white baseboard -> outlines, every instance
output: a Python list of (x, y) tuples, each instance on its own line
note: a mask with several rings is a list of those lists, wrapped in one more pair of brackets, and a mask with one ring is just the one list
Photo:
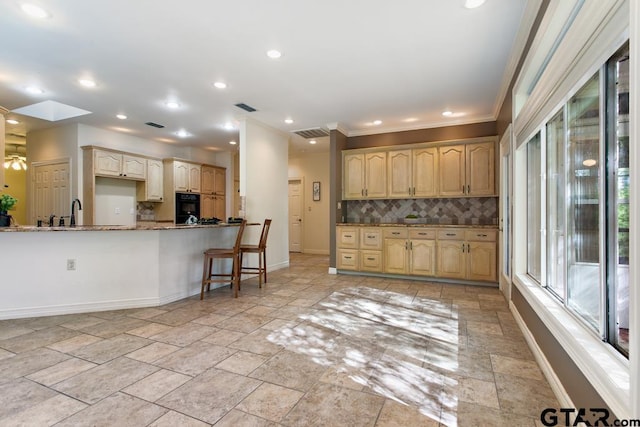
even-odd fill
[(328, 274), (336, 275), (337, 273), (337, 268), (333, 267), (329, 267), (328, 272)]
[(14, 309), (0, 310), (0, 320), (11, 319), (60, 315), (83, 313), (136, 308), (153, 307), (157, 306), (161, 304), (158, 298), (144, 298), (140, 299), (113, 301), (105, 301), (97, 303), (86, 303), (54, 306), (32, 307)]
[(572, 401), (561, 382), (555, 373), (551, 365), (537, 343), (534, 337), (523, 320), (512, 301), (510, 301), (509, 306), (510, 310), (537, 362), (560, 404), (561, 407), (568, 408), (573, 408), (575, 407)]
[(304, 254), (317, 255), (326, 255), (328, 256), (330, 254), (328, 250), (320, 249), (304, 249), (303, 252)]

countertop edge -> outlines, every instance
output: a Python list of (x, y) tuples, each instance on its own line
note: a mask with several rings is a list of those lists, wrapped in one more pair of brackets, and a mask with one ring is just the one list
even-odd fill
[[(178, 225), (174, 224), (166, 225), (147, 225), (125, 226), (108, 225), (102, 226), (51, 227), (23, 226), (0, 227), (0, 232), (70, 232), (93, 231), (134, 231), (157, 230), (180, 230), (195, 229), (218, 228), (238, 226), (240, 224), (234, 223), (219, 223), (221, 224), (197, 225)], [(252, 223), (246, 225), (257, 225)]]
[(425, 228), (448, 228), (483, 229), (498, 229), (498, 225), (484, 224), (433, 224), (419, 223), (415, 224), (397, 223), (336, 223), (336, 226), (370, 227), (392, 227)]

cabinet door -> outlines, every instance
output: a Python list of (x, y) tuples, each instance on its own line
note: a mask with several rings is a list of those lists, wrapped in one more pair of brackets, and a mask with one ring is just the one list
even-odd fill
[(174, 190), (178, 192), (185, 192), (189, 191), (189, 165), (186, 163), (178, 161), (174, 161)]
[(489, 281), (494, 282), (497, 280), (496, 273), (496, 246), (495, 242), (470, 242), (467, 244), (468, 251), (467, 255), (468, 261), (468, 279), (473, 280)]
[(402, 150), (398, 151), (390, 151), (388, 154), (388, 183), (387, 187), (388, 193), (388, 197), (392, 198), (397, 197), (401, 197), (405, 198), (412, 195), (411, 170), (412, 163), (411, 160), (411, 150)]
[(194, 192), (201, 192), (201, 169), (200, 165), (189, 164), (189, 170), (188, 168), (189, 178), (189, 191)]
[(146, 159), (134, 156), (126, 155), (122, 155), (122, 176), (130, 178), (136, 178), (142, 180), (146, 180), (147, 170), (146, 172), (147, 163)]
[(200, 214), (201, 218), (210, 218), (214, 217), (215, 205), (215, 196), (211, 195), (202, 195), (200, 202)]
[(437, 276), (439, 277), (464, 279), (466, 275), (465, 254), (463, 247), (466, 244), (462, 241), (458, 241), (453, 240), (449, 241), (437, 241)]
[(377, 198), (386, 197), (387, 193), (387, 171), (386, 152), (382, 152), (378, 153), (369, 153), (365, 155), (365, 196), (368, 198)]
[(410, 274), (419, 275), (434, 276), (436, 269), (436, 249), (435, 240), (421, 240), (410, 240), (410, 250), (409, 252), (410, 256), (409, 263), (410, 268), (409, 271)]
[(201, 169), (201, 194), (214, 194), (215, 190), (215, 168), (208, 166), (203, 166)]
[(405, 274), (407, 273), (407, 239), (387, 239), (384, 240), (384, 272), (388, 273)]
[(94, 150), (94, 173), (96, 174), (108, 176), (121, 176), (122, 166), (122, 154), (114, 153), (106, 151)]
[(226, 216), (226, 197), (223, 195), (217, 195), (215, 196), (214, 197), (214, 207), (213, 216), (217, 218), (225, 220)]
[(343, 189), (343, 199), (364, 199), (364, 181), (365, 173), (364, 154), (345, 154), (343, 160)]
[(226, 191), (226, 168), (220, 168), (216, 167), (214, 170), (214, 194), (219, 195), (225, 195)]
[(146, 201), (163, 201), (163, 165), (162, 161), (149, 159), (147, 162), (147, 170), (146, 193)]
[(413, 162), (412, 175), (412, 195), (415, 197), (433, 197), (437, 195), (438, 191), (437, 185), (438, 181), (438, 155), (436, 146), (431, 148), (417, 149), (413, 150), (412, 157)]
[(493, 142), (472, 144), (467, 146), (466, 157), (466, 170), (467, 194), (475, 196), (495, 195), (495, 180), (494, 176), (495, 164), (495, 151)]
[(465, 149), (464, 145), (458, 145), (456, 146), (447, 146), (439, 148), (438, 164), (439, 176), (439, 195), (444, 196), (457, 196), (464, 195), (466, 190), (465, 173)]

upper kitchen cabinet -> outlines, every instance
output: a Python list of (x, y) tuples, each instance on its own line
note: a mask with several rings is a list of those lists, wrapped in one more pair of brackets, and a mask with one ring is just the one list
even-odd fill
[(163, 164), (161, 160), (153, 159), (147, 159), (147, 179), (144, 185), (139, 185), (137, 191), (137, 201), (162, 202), (164, 193), (163, 188)]
[(387, 152), (372, 152), (370, 153), (346, 154), (343, 157), (343, 172), (344, 182), (343, 199), (361, 199), (384, 198), (387, 196)]
[(141, 180), (145, 180), (147, 163), (145, 158), (135, 156), (111, 151), (93, 149), (94, 159), (94, 174), (98, 176), (117, 177)]
[(199, 193), (201, 189), (201, 167), (200, 165), (177, 160), (170, 160), (173, 164), (173, 190), (176, 192), (194, 192)]
[(438, 195), (443, 196), (495, 196), (495, 146), (494, 142), (484, 142), (438, 147), (439, 188)]
[(203, 165), (201, 169), (201, 217), (206, 218), (214, 217), (222, 219), (226, 217), (226, 198), (225, 194), (226, 182), (226, 168)]
[(393, 150), (388, 152), (388, 183), (387, 190), (389, 198), (428, 197), (433, 197), (437, 195), (437, 175), (438, 159), (436, 147), (423, 148), (410, 150)]

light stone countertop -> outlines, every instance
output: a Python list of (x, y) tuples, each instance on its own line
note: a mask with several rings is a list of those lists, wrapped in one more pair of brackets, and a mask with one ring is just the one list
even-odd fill
[[(154, 224), (143, 224), (127, 226), (115, 225), (97, 225), (68, 227), (70, 226), (60, 227), (55, 226), (51, 227), (45, 226), (41, 227), (33, 226), (22, 226), (0, 227), (0, 232), (63, 232), (68, 231), (72, 232), (87, 231), (112, 231), (135, 230), (180, 230), (191, 229), (214, 228), (237, 226), (240, 224), (234, 223), (230, 224), (226, 223), (199, 225), (193, 225), (166, 223), (167, 224), (158, 223)], [(247, 223), (247, 226), (252, 225), (259, 225), (259, 223)]]

